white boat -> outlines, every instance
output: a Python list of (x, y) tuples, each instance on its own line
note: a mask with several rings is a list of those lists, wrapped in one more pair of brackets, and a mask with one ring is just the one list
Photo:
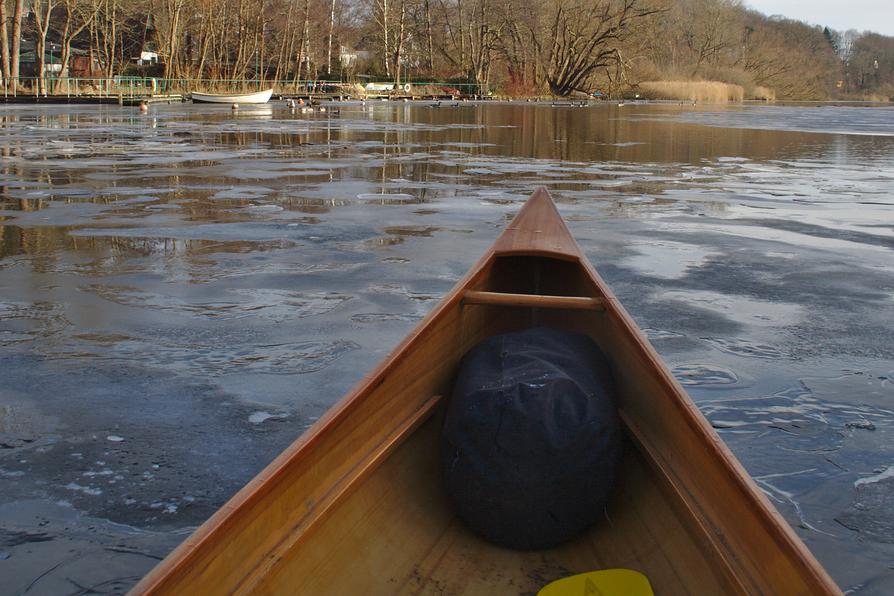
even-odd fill
[(273, 88), (267, 90), (244, 94), (214, 94), (195, 92), (191, 93), (192, 102), (209, 103), (242, 104), (264, 104), (269, 101), (273, 92)]
[(407, 93), (411, 91), (411, 86), (408, 82), (402, 85), (390, 82), (383, 83), (367, 83), (365, 86), (365, 92), (388, 92), (402, 90)]

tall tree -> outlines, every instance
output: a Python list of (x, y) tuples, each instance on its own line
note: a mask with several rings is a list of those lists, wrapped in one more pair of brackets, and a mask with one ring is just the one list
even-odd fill
[(16, 0), (14, 10), (12, 35), (11, 60), (10, 77), (15, 81), (20, 77), (20, 61), (22, 28), (22, 23), (24, 12), (24, 0)]

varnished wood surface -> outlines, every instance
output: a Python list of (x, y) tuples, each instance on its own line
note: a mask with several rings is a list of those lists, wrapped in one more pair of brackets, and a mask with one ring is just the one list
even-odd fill
[[(658, 594), (835, 594), (838, 588), (736, 461), (579, 250), (544, 188), (536, 192), (488, 253), (382, 364), (136, 586), (133, 593), (207, 594), (228, 593), (529, 593), (558, 576), (612, 566), (624, 566), (645, 572)], [(558, 549), (520, 553), (486, 545), (465, 530), (446, 501), (437, 470), (437, 421), (422, 422), (439, 401), (431, 396), (448, 394), (458, 361), (468, 349), (488, 336), (533, 325), (547, 325), (589, 334), (611, 359), (629, 439), (623, 474), (604, 520), (580, 539)], [(543, 308), (491, 303), (462, 307), (467, 291), (595, 299), (605, 311)]]
[(560, 296), (525, 294), (468, 290), (463, 294), (463, 304), (471, 304), (492, 305), (512, 307), (549, 308), (576, 310), (603, 310), (602, 299), (593, 297)]
[(579, 248), (561, 217), (555, 217), (557, 213), (548, 191), (542, 187), (535, 191), (516, 217), (501, 235), (491, 249), (495, 255), (510, 254), (548, 256), (576, 260), (580, 255)]
[[(620, 485), (605, 513), (603, 520), (580, 538), (562, 546), (544, 551), (516, 551), (498, 547), (477, 538), (456, 518), (442, 488), (437, 457), (440, 419), (422, 427), (373, 475), (314, 530), (310, 541), (336, 546), (328, 550), (295, 549), (282, 559), (253, 590), (262, 594), (284, 594), (295, 589), (302, 594), (533, 594), (550, 581), (582, 571), (614, 567), (634, 568), (644, 572), (663, 594), (728, 594), (737, 592), (688, 534), (686, 523), (671, 509), (635, 448), (626, 449)], [(679, 561), (686, 561), (685, 573), (678, 573)], [(363, 553), (360, 565), (356, 553)]]

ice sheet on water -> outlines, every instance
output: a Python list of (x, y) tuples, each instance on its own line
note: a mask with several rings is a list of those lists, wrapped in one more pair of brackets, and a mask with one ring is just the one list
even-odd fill
[(64, 305), (47, 302), (27, 302), (5, 301), (0, 300), (0, 346), (7, 344), (16, 344), (33, 340), (51, 338), (60, 334), (72, 324), (66, 316)]
[(279, 341), (254, 343), (249, 334), (242, 333), (240, 338), (226, 339), (228, 334), (189, 333), (183, 334), (155, 331), (155, 338), (148, 334), (130, 336), (106, 346), (72, 338), (41, 350), (47, 358), (53, 360), (80, 360), (84, 358), (100, 361), (138, 361), (146, 367), (162, 369), (169, 372), (211, 378), (228, 374), (286, 375), (306, 374), (322, 370), (344, 354), (360, 348), (354, 341), (335, 339), (316, 341)]
[(654, 241), (637, 240), (630, 242), (629, 247), (639, 253), (623, 260), (623, 264), (633, 267), (648, 274), (670, 279), (682, 277), (691, 268), (698, 268), (709, 258), (718, 254), (705, 247), (686, 243), (667, 241)]
[[(219, 320), (241, 319), (247, 317), (260, 317), (275, 321), (282, 321), (323, 314), (335, 309), (351, 297), (346, 295), (333, 292), (295, 292), (277, 289), (264, 288), (224, 290), (213, 300), (190, 299), (150, 292), (124, 286), (104, 285), (90, 285), (82, 288), (110, 301), (126, 306), (155, 309)], [(230, 295), (234, 300), (221, 300)]]
[[(812, 388), (803, 381), (797, 385), (768, 396), (745, 398), (723, 399), (699, 403), (700, 409), (716, 429), (735, 431), (736, 435), (750, 434), (757, 438), (764, 438), (768, 450), (781, 447), (785, 449), (812, 452), (830, 452), (838, 450), (847, 436), (855, 432), (872, 432), (877, 426), (894, 430), (894, 411), (872, 406), (829, 401), (817, 398)], [(764, 436), (768, 433), (773, 433), (773, 441)]]
[(660, 340), (686, 337), (685, 334), (669, 330), (647, 327), (642, 329), (642, 330), (650, 341), (655, 341)]
[[(734, 294), (702, 290), (671, 290), (657, 295), (656, 300), (676, 300), (687, 303), (693, 307), (715, 312), (738, 322), (754, 326), (775, 328), (797, 324), (805, 315), (804, 306), (778, 301), (762, 300)], [(726, 344), (727, 349), (731, 349), (731, 344)]]
[(272, 188), (261, 186), (240, 186), (238, 187), (231, 187), (217, 192), (211, 197), (213, 200), (246, 199), (253, 199), (262, 198), (274, 192)]
[(715, 337), (703, 337), (702, 340), (721, 351), (737, 356), (762, 359), (775, 360), (790, 358), (788, 353), (779, 347), (757, 342), (751, 339), (739, 338)]
[(351, 320), (358, 323), (381, 323), (398, 321), (401, 322), (411, 322), (420, 320), (425, 315), (422, 313), (360, 313), (352, 315)]
[(384, 192), (380, 193), (362, 193), (357, 195), (356, 198), (361, 201), (370, 202), (403, 203), (418, 202), (417, 198), (414, 195), (406, 193), (391, 193)]
[(272, 221), (207, 224), (201, 224), (189, 226), (132, 228), (79, 228), (70, 232), (71, 236), (86, 237), (161, 238), (188, 240), (247, 241), (251, 242), (266, 241), (280, 241), (310, 243), (317, 243), (359, 240), (378, 235), (374, 229), (362, 225), (351, 228), (341, 228), (335, 229), (314, 227), (308, 230), (306, 226), (289, 227), (289, 218), (285, 217), (280, 221)]
[(264, 410), (262, 411), (256, 411), (249, 415), (248, 419), (251, 424), (258, 425), (268, 420), (274, 420), (286, 418), (288, 415), (284, 413), (272, 413)]
[(890, 466), (881, 472), (871, 476), (860, 478), (854, 482), (854, 486), (857, 487), (865, 485), (872, 484), (888, 480), (894, 478), (894, 466)]
[(687, 122), (727, 128), (750, 128), (832, 134), (879, 136), (894, 136), (894, 109), (886, 107), (876, 107), (872, 108), (835, 106), (835, 118), (830, 117), (829, 109), (825, 107), (759, 106), (761, 107), (747, 107), (740, 110), (710, 111), (691, 111), (683, 113), (680, 118)]
[(739, 382), (738, 376), (730, 369), (716, 365), (706, 364), (684, 364), (673, 367), (672, 372), (676, 379), (684, 386), (726, 386), (733, 385)]
[(853, 503), (842, 513), (835, 518), (840, 524), (849, 529), (859, 533), (861, 537), (877, 542), (894, 544), (894, 468), (890, 468), (874, 476), (857, 480), (854, 484), (854, 494)]

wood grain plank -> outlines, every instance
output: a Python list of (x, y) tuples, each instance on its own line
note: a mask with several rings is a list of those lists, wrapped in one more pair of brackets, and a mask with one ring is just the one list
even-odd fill
[(541, 295), (467, 290), (463, 296), (463, 304), (490, 305), (512, 307), (547, 308), (575, 310), (604, 310), (601, 299), (593, 297), (561, 296)]

